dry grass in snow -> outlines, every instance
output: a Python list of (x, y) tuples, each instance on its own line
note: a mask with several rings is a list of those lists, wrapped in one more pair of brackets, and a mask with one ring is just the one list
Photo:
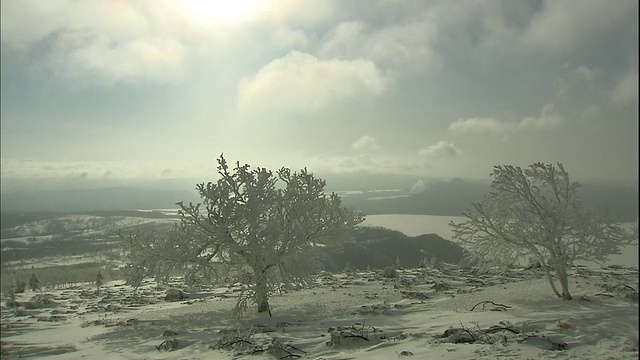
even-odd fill
[(135, 292), (118, 280), (102, 287), (99, 295), (91, 284), (64, 289), (46, 289), (41, 292), (28, 291), (2, 303), (2, 358), (100, 359), (107, 358), (136, 359), (389, 359), (410, 357), (420, 359), (638, 359), (638, 270), (623, 268), (579, 268), (574, 272), (571, 286), (576, 300), (564, 302), (554, 297), (540, 270), (515, 269), (498, 273), (474, 273), (446, 264), (439, 268), (398, 270), (398, 278), (384, 278), (381, 272), (356, 272), (316, 275), (317, 286), (311, 289), (291, 290), (271, 296), (273, 318), (250, 312), (239, 322), (231, 314), (240, 289), (233, 287), (185, 289), (178, 280), (173, 286), (180, 289), (187, 298), (173, 302), (164, 301), (166, 289), (149, 280)]

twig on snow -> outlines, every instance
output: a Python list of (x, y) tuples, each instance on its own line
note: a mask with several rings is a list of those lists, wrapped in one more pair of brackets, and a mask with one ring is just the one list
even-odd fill
[(486, 304), (490, 304), (494, 307), (493, 308), (489, 310), (494, 311), (506, 311), (506, 310), (511, 308), (511, 306), (502, 304), (496, 303), (492, 301), (482, 301), (475, 305), (470, 309), (470, 311), (474, 311), (477, 306), (481, 305), (484, 310)]

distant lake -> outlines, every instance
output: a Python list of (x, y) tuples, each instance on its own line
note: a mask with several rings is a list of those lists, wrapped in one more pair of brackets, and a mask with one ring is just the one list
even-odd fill
[[(461, 222), (467, 219), (461, 216), (414, 215), (396, 214), (381, 214), (379, 215), (367, 215), (365, 220), (361, 225), (372, 226), (378, 226), (400, 231), (409, 236), (416, 236), (424, 234), (434, 233), (450, 241), (453, 234), (449, 225), (450, 221)], [(638, 250), (638, 246), (628, 246), (622, 249), (622, 254), (611, 256), (609, 264), (638, 267), (639, 261)]]

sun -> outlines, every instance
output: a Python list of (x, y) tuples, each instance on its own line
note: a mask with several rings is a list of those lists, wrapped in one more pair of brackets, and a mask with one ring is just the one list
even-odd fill
[(264, 8), (265, 0), (256, 0), (181, 0), (180, 3), (183, 10), (188, 13), (189, 17), (200, 21), (209, 22), (220, 24), (224, 24), (235, 23), (249, 20), (259, 13)]

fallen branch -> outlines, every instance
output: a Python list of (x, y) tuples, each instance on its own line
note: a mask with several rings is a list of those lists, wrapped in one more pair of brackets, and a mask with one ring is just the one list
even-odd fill
[(301, 352), (305, 354), (307, 354), (307, 352), (303, 350), (292, 345), (286, 345), (293, 349)]
[[(302, 355), (296, 354), (291, 351), (293, 350), (298, 351), (306, 355), (306, 352), (292, 345), (288, 344), (283, 344), (280, 339), (274, 338), (272, 342), (270, 350), (280, 351), (286, 353), (286, 355), (280, 356), (279, 359), (298, 358), (302, 357)], [(275, 355), (278, 356), (278, 354)]]
[[(460, 328), (450, 328), (446, 330), (441, 337), (446, 340), (444, 341), (455, 343), (473, 343), (477, 341), (477, 337), (468, 329), (462, 325)], [(466, 334), (470, 337), (465, 337), (462, 333)]]
[(345, 333), (341, 335), (345, 338), (359, 338), (363, 339), (367, 341), (371, 341), (368, 338), (358, 334), (355, 334), (351, 332), (349, 333)]
[(229, 338), (224, 338), (219, 341), (217, 345), (217, 347), (222, 348), (231, 348), (235, 347), (238, 343), (243, 344), (253, 345), (254, 344), (250, 341), (240, 337), (233, 337)]
[(504, 330), (510, 331), (511, 332), (515, 334), (519, 334), (520, 332), (520, 331), (508, 327), (500, 326), (493, 326), (490, 328), (483, 331), (488, 334), (498, 332)]
[(460, 321), (460, 327), (452, 328), (448, 329), (439, 337), (445, 339), (444, 341), (452, 343), (471, 343), (480, 342), (488, 344), (492, 344), (500, 340), (507, 341), (506, 335), (502, 334), (500, 339), (491, 335), (500, 332), (508, 331), (519, 336), (522, 331), (507, 321), (501, 321), (499, 325), (494, 325), (487, 329), (481, 328), (478, 322), (472, 322), (475, 326), (476, 329), (471, 329), (466, 327)]
[(483, 301), (473, 306), (470, 311), (474, 311), (477, 306), (482, 305), (482, 308), (484, 311), (486, 304), (490, 304), (494, 307), (489, 311), (506, 311), (506, 310), (511, 308), (511, 306), (502, 304), (496, 303), (492, 301)]
[(542, 341), (542, 344), (538, 343), (539, 344), (531, 344), (533, 345), (547, 350), (558, 351), (565, 350), (569, 347), (567, 343), (555, 341), (543, 335), (535, 334), (531, 334), (524, 337), (524, 338), (518, 341), (521, 343), (526, 342), (531, 339)]
[(175, 350), (179, 347), (179, 343), (178, 339), (170, 339), (172, 340), (167, 340), (163, 341), (160, 345), (156, 346), (157, 350), (160, 351), (170, 351)]
[(288, 355), (278, 358), (280, 359), (293, 358), (293, 357), (298, 358), (302, 357), (300, 356), (302, 355), (299, 355), (291, 353), (284, 349), (281, 349), (284, 351), (288, 353)]

